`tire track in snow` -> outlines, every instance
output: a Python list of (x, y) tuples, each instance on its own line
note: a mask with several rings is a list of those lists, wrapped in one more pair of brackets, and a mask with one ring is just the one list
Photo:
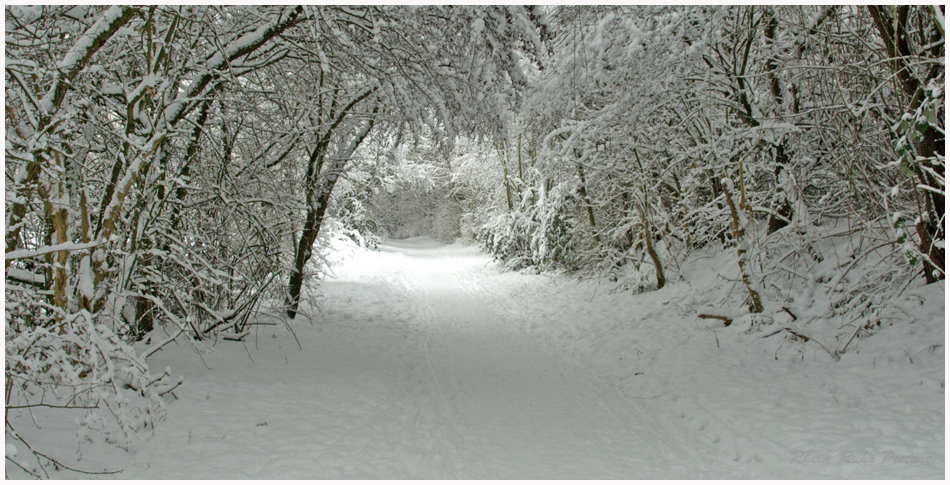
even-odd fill
[[(435, 400), (438, 404), (441, 418), (444, 422), (437, 424), (436, 429), (447, 429), (448, 437), (432, 436), (439, 442), (440, 446), (453, 456), (452, 467), (456, 472), (460, 471), (464, 462), (464, 455), (458, 444), (461, 440), (455, 415), (446, 405), (446, 393), (437, 374), (429, 348), (433, 333), (437, 331), (443, 341), (447, 341), (444, 331), (437, 318), (437, 314), (430, 302), (429, 294), (412, 273), (400, 271), (396, 273), (395, 281), (398, 285), (398, 289), (415, 301), (416, 311), (424, 331), (424, 338), (422, 345), (427, 371), (436, 390)], [(450, 373), (450, 380), (454, 389), (458, 392), (458, 387)], [(453, 473), (452, 478), (459, 477)]]

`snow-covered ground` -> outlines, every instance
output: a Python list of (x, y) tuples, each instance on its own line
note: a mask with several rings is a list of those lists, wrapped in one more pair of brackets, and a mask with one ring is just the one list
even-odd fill
[[(474, 248), (415, 238), (388, 242), (376, 252), (340, 245), (332, 255), (334, 275), (323, 283), (322, 307), (308, 324), (298, 316), (293, 335), (282, 326), (261, 326), (243, 343), (220, 341), (196, 354), (189, 343), (167, 347), (149, 360), (153, 370), (169, 366), (186, 380), (168, 403), (166, 420), (125, 452), (101, 443), (50, 442), (49, 436), (74, 434), (68, 423), (38, 420), (43, 432), (24, 426), (17, 430), (55, 453), (68, 465), (88, 470), (123, 470), (109, 478), (943, 478), (945, 468), (944, 283), (914, 291), (908, 318), (855, 343), (838, 363), (816, 345), (750, 331), (748, 322), (725, 327), (698, 319), (690, 306), (717, 283), (717, 260), (691, 262), (687, 279), (644, 294), (610, 293), (606, 284), (558, 277), (504, 272)], [(54, 477), (73, 478), (76, 473), (49, 470)]]

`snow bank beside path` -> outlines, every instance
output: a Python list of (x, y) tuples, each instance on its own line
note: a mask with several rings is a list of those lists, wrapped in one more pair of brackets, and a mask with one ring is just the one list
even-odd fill
[(784, 332), (773, 335), (753, 328), (747, 317), (726, 328), (719, 322), (697, 318), (697, 309), (709, 302), (708, 290), (716, 288), (719, 267), (714, 260), (691, 263), (687, 277), (660, 290), (636, 295), (625, 293), (611, 294), (602, 282), (579, 282), (563, 277), (499, 275), (499, 280), (512, 279), (510, 291), (519, 304), (510, 311), (518, 314), (525, 329), (554, 350), (592, 367), (605, 383), (621, 392), (632, 406), (647, 406), (669, 422), (672, 436), (699, 451), (717, 477), (776, 478), (944, 478), (945, 465), (945, 412), (944, 365), (945, 319), (943, 282), (908, 292), (900, 303), (907, 317), (875, 332), (872, 337), (855, 340), (837, 364), (817, 343), (796, 341)]

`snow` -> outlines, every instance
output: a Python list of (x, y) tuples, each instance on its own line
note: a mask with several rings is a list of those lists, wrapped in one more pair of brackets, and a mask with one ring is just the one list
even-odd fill
[(62, 251), (77, 251), (87, 249), (101, 245), (111, 241), (111, 239), (104, 239), (87, 243), (79, 243), (67, 242), (43, 247), (37, 250), (21, 249), (16, 250), (5, 253), (5, 260), (9, 261), (36, 257), (51, 253)]
[(734, 186), (733, 182), (731, 178), (725, 177), (723, 178), (722, 178), (720, 182), (723, 187), (732, 194), (734, 191)]
[(82, 257), (79, 270), (80, 276), (78, 287), (80, 294), (90, 299), (95, 295), (95, 289), (94, 280), (91, 269), (91, 257), (87, 254)]
[[(694, 316), (725, 263), (715, 257), (691, 262), (684, 279), (647, 293), (611, 292), (604, 282), (578, 282), (566, 277), (505, 272), (474, 248), (421, 237), (386, 241), (378, 251), (363, 250), (341, 237), (329, 255), (333, 274), (322, 283), (319, 310), (311, 308), (312, 322), (293, 322), (302, 350), (283, 325), (256, 325), (244, 342), (171, 343), (149, 357), (150, 367), (182, 374), (185, 382), (168, 399), (166, 418), (125, 452), (90, 436), (81, 445), (56, 437), (75, 432), (70, 420), (56, 421), (42, 408), (33, 409), (43, 433), (29, 426), (29, 412), (10, 412), (18, 433), (56, 453), (67, 466), (88, 470), (123, 470), (103, 477), (124, 479), (349, 478), (943, 478), (944, 474), (944, 284), (914, 289), (916, 306), (907, 304), (908, 319), (855, 342), (837, 363), (814, 345), (751, 332), (748, 315), (725, 328)], [(49, 469), (53, 478), (76, 478), (76, 473)], [(150, 336), (155, 342), (167, 338), (159, 329)], [(7, 462), (7, 476), (23, 474)]]
[[(68, 72), (73, 70), (89, 53), (93, 49), (96, 38), (104, 33), (125, 14), (126, 7), (113, 6), (101, 16), (91, 28), (80, 37), (76, 43), (56, 65), (57, 69), (61, 72)], [(40, 107), (44, 113), (51, 113), (55, 109), (54, 102), (58, 86), (63, 80), (57, 79), (47, 94), (40, 102)]]

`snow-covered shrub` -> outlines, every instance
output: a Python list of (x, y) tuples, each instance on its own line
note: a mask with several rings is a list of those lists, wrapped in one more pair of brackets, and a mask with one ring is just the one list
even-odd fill
[(480, 246), (497, 260), (505, 262), (506, 266), (516, 269), (522, 268), (534, 264), (530, 250), (529, 235), (522, 230), (522, 220), (512, 213), (502, 213), (494, 216), (487, 222), (478, 228), (476, 239)]
[(348, 230), (348, 234), (359, 246), (371, 249), (376, 249), (379, 243), (378, 226), (374, 220), (370, 217), (364, 202), (356, 197), (336, 197), (344, 199), (336, 204), (336, 208), (334, 219), (338, 221)]
[(577, 251), (575, 239), (574, 211), (577, 209), (576, 188), (572, 189), (568, 184), (559, 184), (546, 193), (542, 191), (540, 196), (526, 195), (518, 209), (494, 216), (478, 230), (477, 239), (482, 247), (494, 257), (513, 269), (519, 269), (530, 266), (537, 266), (543, 269), (577, 269)]
[[(125, 448), (135, 432), (155, 425), (164, 415), (164, 401), (161, 396), (175, 387), (181, 381), (171, 381), (168, 370), (158, 377), (151, 374), (143, 356), (106, 325), (96, 322), (96, 317), (84, 310), (73, 313), (65, 313), (36, 299), (18, 285), (7, 285), (5, 292), (6, 303), (5, 322), (5, 399), (7, 412), (6, 433), (8, 442), (22, 444), (21, 449), (38, 452), (16, 432), (16, 423), (10, 420), (10, 414), (22, 409), (32, 415), (32, 409), (41, 407), (77, 410), (82, 413), (77, 423), (87, 430), (79, 434), (91, 440), (96, 433), (110, 443)], [(37, 476), (45, 473), (40, 459), (33, 466), (23, 465), (28, 472)]]
[[(672, 281), (685, 274), (679, 266), (698, 253), (726, 262), (720, 272), (727, 290), (719, 302), (718, 315), (753, 320), (755, 328), (788, 324), (827, 343), (867, 335), (860, 323), (879, 321), (906, 290), (920, 284), (915, 273), (927, 282), (942, 280), (945, 254), (945, 95), (943, 11), (935, 7), (746, 6), (564, 7), (553, 9), (551, 29), (557, 34), (540, 69), (531, 71), (528, 92), (504, 138), (495, 142), (499, 155), (490, 160), (495, 188), (492, 210), (476, 236), (488, 252), (518, 268), (525, 265), (575, 267), (582, 276), (609, 277), (622, 288), (646, 291), (661, 286), (661, 273)], [(531, 187), (555, 188), (560, 184), (582, 188), (572, 210), (560, 212), (550, 194), (530, 197)], [(553, 213), (567, 223), (560, 231)]]
[(373, 159), (361, 159), (355, 161), (347, 177), (340, 180), (335, 188), (328, 213), (333, 219), (341, 223), (348, 232), (349, 237), (360, 246), (372, 249), (378, 248), (380, 228), (374, 216), (377, 196), (382, 182), (378, 175), (379, 170), (378, 163)]
[[(169, 323), (171, 336), (196, 336), (241, 325), (280, 270), (279, 252), (286, 213), (271, 191), (282, 174), (248, 162), (252, 157), (236, 113), (221, 108), (217, 100), (231, 76), (226, 59), (196, 53), (240, 48), (256, 50), (294, 23), (283, 8), (254, 10), (256, 19), (275, 28), (246, 36), (247, 28), (215, 24), (228, 40), (222, 45), (210, 38), (201, 7), (55, 6), (22, 7), (6, 7), (7, 44), (6, 217), (6, 402), (9, 409), (80, 407), (88, 414), (82, 423), (100, 428), (110, 440), (123, 445), (129, 433), (152, 424), (160, 415), (163, 378), (151, 376), (144, 358), (131, 345), (154, 329)], [(198, 72), (223, 72), (210, 86)], [(8, 412), (7, 433), (15, 436), (13, 419)], [(179, 29), (182, 18), (194, 19), (190, 26)]]

